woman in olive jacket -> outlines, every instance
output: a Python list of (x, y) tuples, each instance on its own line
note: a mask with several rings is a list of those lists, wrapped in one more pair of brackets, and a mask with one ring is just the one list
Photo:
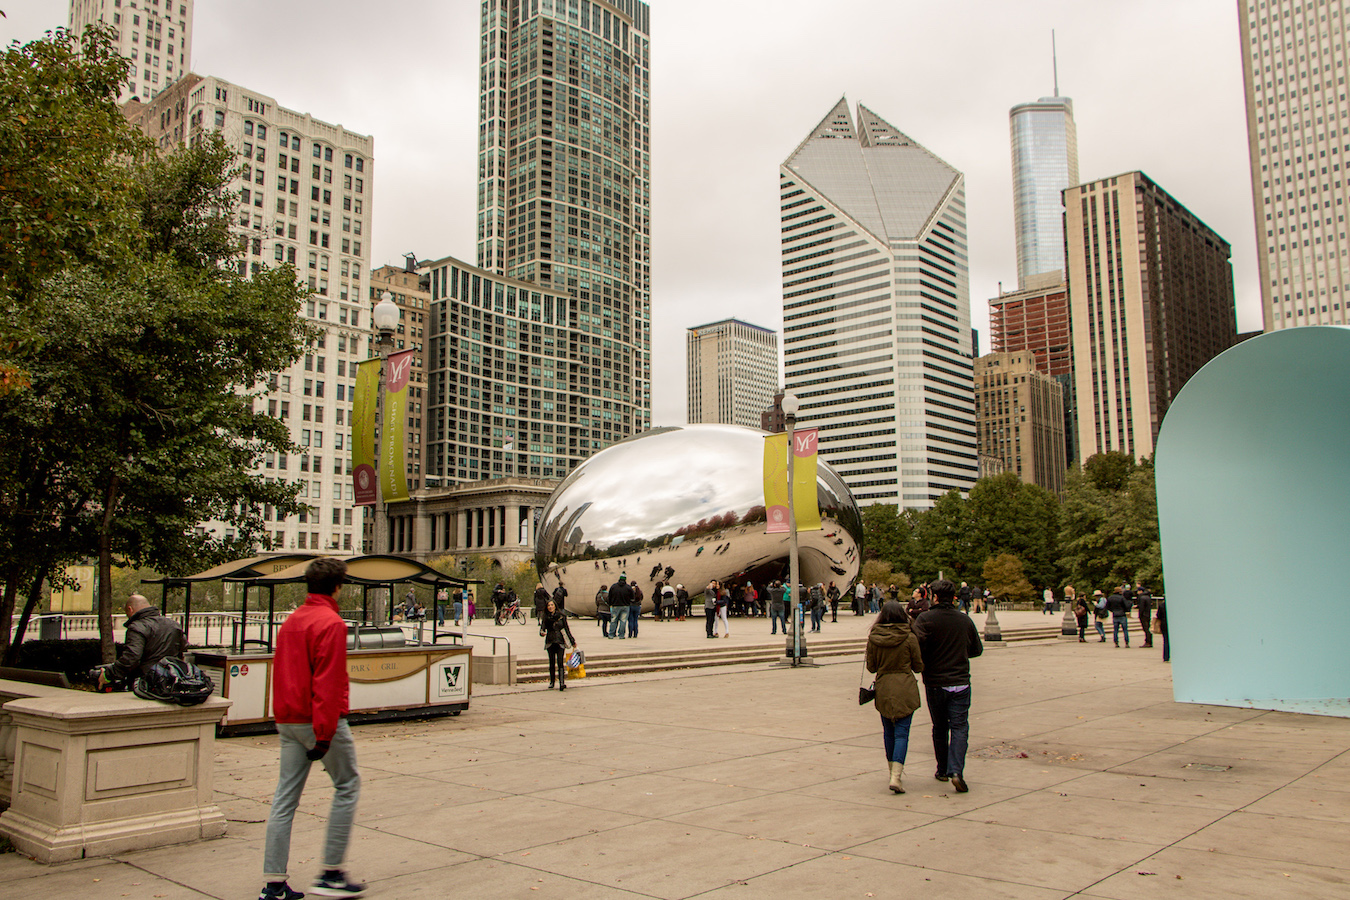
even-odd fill
[(924, 670), (918, 641), (910, 629), (904, 607), (896, 599), (885, 602), (869, 633), (865, 658), (866, 670), (877, 674), (875, 705), (882, 719), (884, 744), (890, 772), (889, 789), (898, 794), (904, 793), (902, 781), (913, 713), (921, 706), (916, 674)]
[(565, 646), (575, 647), (576, 643), (568, 624), (568, 618), (565, 612), (557, 610), (555, 602), (550, 598), (547, 602), (544, 612), (540, 620), (540, 635), (544, 637), (549, 661), (550, 689), (555, 686), (555, 679), (560, 690), (566, 690), (565, 680), (566, 670), (563, 656)]

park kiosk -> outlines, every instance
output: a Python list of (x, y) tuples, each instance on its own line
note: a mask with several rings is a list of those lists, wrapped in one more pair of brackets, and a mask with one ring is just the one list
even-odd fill
[[(390, 623), (370, 621), (370, 590), (385, 589), (393, 599), (397, 584), (429, 585), (432, 589), (482, 583), (445, 575), (415, 560), (389, 555), (372, 555), (347, 559), (349, 585), (361, 587), (361, 609), (341, 612), (348, 620), (348, 664), (350, 683), (350, 723), (457, 714), (468, 708), (472, 679), (472, 647), (459, 643), (436, 643), (439, 638), (459, 635), (432, 630), (430, 643), (409, 637), (404, 629)], [(195, 651), (193, 661), (214, 679), (217, 694), (233, 702), (220, 728), (221, 735), (272, 731), (271, 680), (275, 634), (283, 620), (275, 610), (275, 587), (303, 582), (305, 569), (314, 556), (292, 556), (259, 557), (219, 566), (193, 577), (164, 581), (184, 583), (217, 579), (242, 585), (241, 609), (227, 648)], [(249, 591), (267, 592), (267, 618), (246, 612)]]

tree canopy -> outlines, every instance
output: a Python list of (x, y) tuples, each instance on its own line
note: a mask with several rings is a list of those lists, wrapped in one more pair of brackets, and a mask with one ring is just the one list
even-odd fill
[[(1070, 582), (1081, 590), (1117, 584), (1126, 580), (1143, 582), (1156, 592), (1164, 590), (1152, 462), (1137, 463), (1127, 454), (1113, 452), (1096, 455), (1070, 472), (1062, 499), (1009, 473), (978, 480), (965, 499), (956, 491), (947, 492), (929, 510), (899, 510), (893, 505), (876, 505), (863, 508), (865, 558), (883, 561), (917, 581), (933, 579), (940, 573), (955, 581), (994, 587), (990, 577), (998, 577), (1000, 596), (1020, 596), (1050, 587), (1058, 592)], [(1016, 577), (1012, 577), (1010, 560), (1016, 563)], [(1027, 584), (1024, 593), (1017, 579)]]
[[(0, 68), (0, 93), (25, 83), (36, 96), (0, 114), (0, 133), (19, 154), (0, 163), (0, 228), (47, 230), (3, 251), (14, 254), (0, 264), (15, 271), (3, 285), (6, 306), (20, 313), (4, 334), (6, 360), (23, 379), (0, 397), (0, 497), (0, 574), (5, 584), (0, 619), (9, 620), (21, 586), (29, 594), (19, 633), (44, 578), (75, 558), (99, 558), (99, 607), (105, 655), (111, 654), (112, 559), (173, 575), (268, 545), (263, 513), (268, 506), (283, 515), (299, 512), (295, 486), (254, 473), (262, 453), (292, 451), (287, 427), (254, 406), (267, 375), (293, 363), (313, 333), (297, 313), (306, 294), (289, 265), (243, 277), (237, 264), (240, 243), (231, 236), (233, 155), (216, 134), (160, 158), (115, 109), (121, 69), (103, 31), (87, 34), (79, 55), (65, 32), (6, 53)], [(25, 144), (43, 135), (11, 120), (35, 110), (61, 134), (62, 151)], [(99, 183), (86, 189), (51, 171), (66, 161), (81, 178)], [(8, 182), (25, 182), (23, 197), (5, 198)], [(215, 533), (197, 527), (204, 522), (220, 523)], [(56, 212), (69, 203), (83, 211)]]

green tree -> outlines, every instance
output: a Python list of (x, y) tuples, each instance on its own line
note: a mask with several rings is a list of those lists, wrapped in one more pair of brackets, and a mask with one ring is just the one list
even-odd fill
[(1060, 538), (1063, 570), (1068, 582), (1088, 589), (1112, 587), (1124, 581), (1142, 581), (1157, 593), (1164, 589), (1157, 516), (1156, 487), (1151, 462), (1147, 460), (1137, 465), (1130, 458), (1128, 467), (1118, 459), (1124, 454), (1113, 453), (1105, 463), (1097, 463), (1097, 457), (1090, 458), (1082, 469), (1069, 472), (1062, 506)]
[(1032, 599), (1034, 595), (1034, 589), (1025, 576), (1022, 562), (1011, 554), (1004, 553), (989, 558), (982, 567), (984, 581), (992, 596), (1022, 602)]
[(1136, 462), (1132, 455), (1119, 451), (1107, 451), (1090, 456), (1083, 464), (1083, 472), (1088, 481), (1095, 487), (1101, 490), (1112, 492), (1123, 490), (1136, 467)]
[(912, 575), (922, 579), (935, 578), (939, 572), (955, 582), (971, 579), (983, 559), (973, 557), (967, 505), (956, 490), (952, 490), (942, 496), (933, 507), (922, 514), (915, 526), (915, 554)]
[[(20, 346), (19, 362), (31, 378), (31, 387), (0, 399), (0, 430), (22, 436), (0, 448), (0, 469), (23, 473), (28, 483), (0, 482), (0, 551), (31, 540), (22, 523), (40, 522), (54, 542), (34, 560), (19, 554), (5, 562), (5, 602), (13, 609), (11, 577), (28, 578), (35, 587), (46, 573), (75, 554), (99, 558), (99, 618), (105, 659), (112, 658), (113, 557), (175, 575), (250, 552), (269, 541), (261, 512), (269, 505), (285, 516), (300, 511), (294, 486), (252, 473), (263, 453), (293, 450), (285, 426), (254, 406), (267, 375), (291, 364), (313, 333), (296, 314), (305, 294), (289, 266), (242, 277), (235, 262), (239, 246), (228, 237), (233, 156), (217, 136), (163, 158), (151, 155), (124, 161), (135, 223), (120, 234), (123, 245), (134, 250), (110, 272), (92, 264), (65, 267), (43, 281), (36, 294), (42, 332), (56, 337), (38, 351), (36, 342)], [(203, 521), (218, 521), (232, 538), (196, 531)]]
[(1037, 485), (1024, 483), (1014, 472), (978, 480), (970, 492), (967, 508), (967, 524), (971, 558), (981, 560), (1008, 552), (1022, 560), (1027, 577), (1033, 584), (1042, 587), (1059, 584), (1058, 545), (1060, 525), (1059, 502), (1055, 496)]
[(11, 44), (0, 57), (0, 394), (23, 387), (28, 378), (16, 354), (55, 337), (42, 324), (42, 311), (35, 298), (47, 278), (68, 267), (86, 265), (108, 272), (118, 267), (127, 255), (126, 235), (135, 228), (137, 214), (130, 171), (123, 163), (145, 152), (152, 145), (144, 135), (129, 126), (115, 102), (132, 63), (118, 54), (110, 28), (95, 26), (77, 37), (64, 28), (26, 45)]

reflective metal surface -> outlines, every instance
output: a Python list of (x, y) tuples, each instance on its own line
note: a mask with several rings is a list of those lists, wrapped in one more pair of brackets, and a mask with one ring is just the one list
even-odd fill
[[(761, 589), (773, 579), (788, 579), (788, 535), (765, 533), (762, 430), (726, 425), (690, 425), (654, 429), (609, 447), (582, 463), (555, 491), (541, 513), (536, 550), (536, 567), (550, 592), (560, 581), (568, 590), (566, 608), (575, 614), (594, 615), (596, 590), (617, 580), (621, 573), (644, 591), (643, 610), (651, 610), (657, 581), (683, 585), (701, 614), (702, 590), (711, 579), (732, 583), (751, 581)], [(861, 517), (848, 488), (824, 460), (818, 461), (817, 488), (822, 528), (799, 532), (799, 558), (803, 583), (836, 583), (842, 591), (858, 576), (862, 537)]]

